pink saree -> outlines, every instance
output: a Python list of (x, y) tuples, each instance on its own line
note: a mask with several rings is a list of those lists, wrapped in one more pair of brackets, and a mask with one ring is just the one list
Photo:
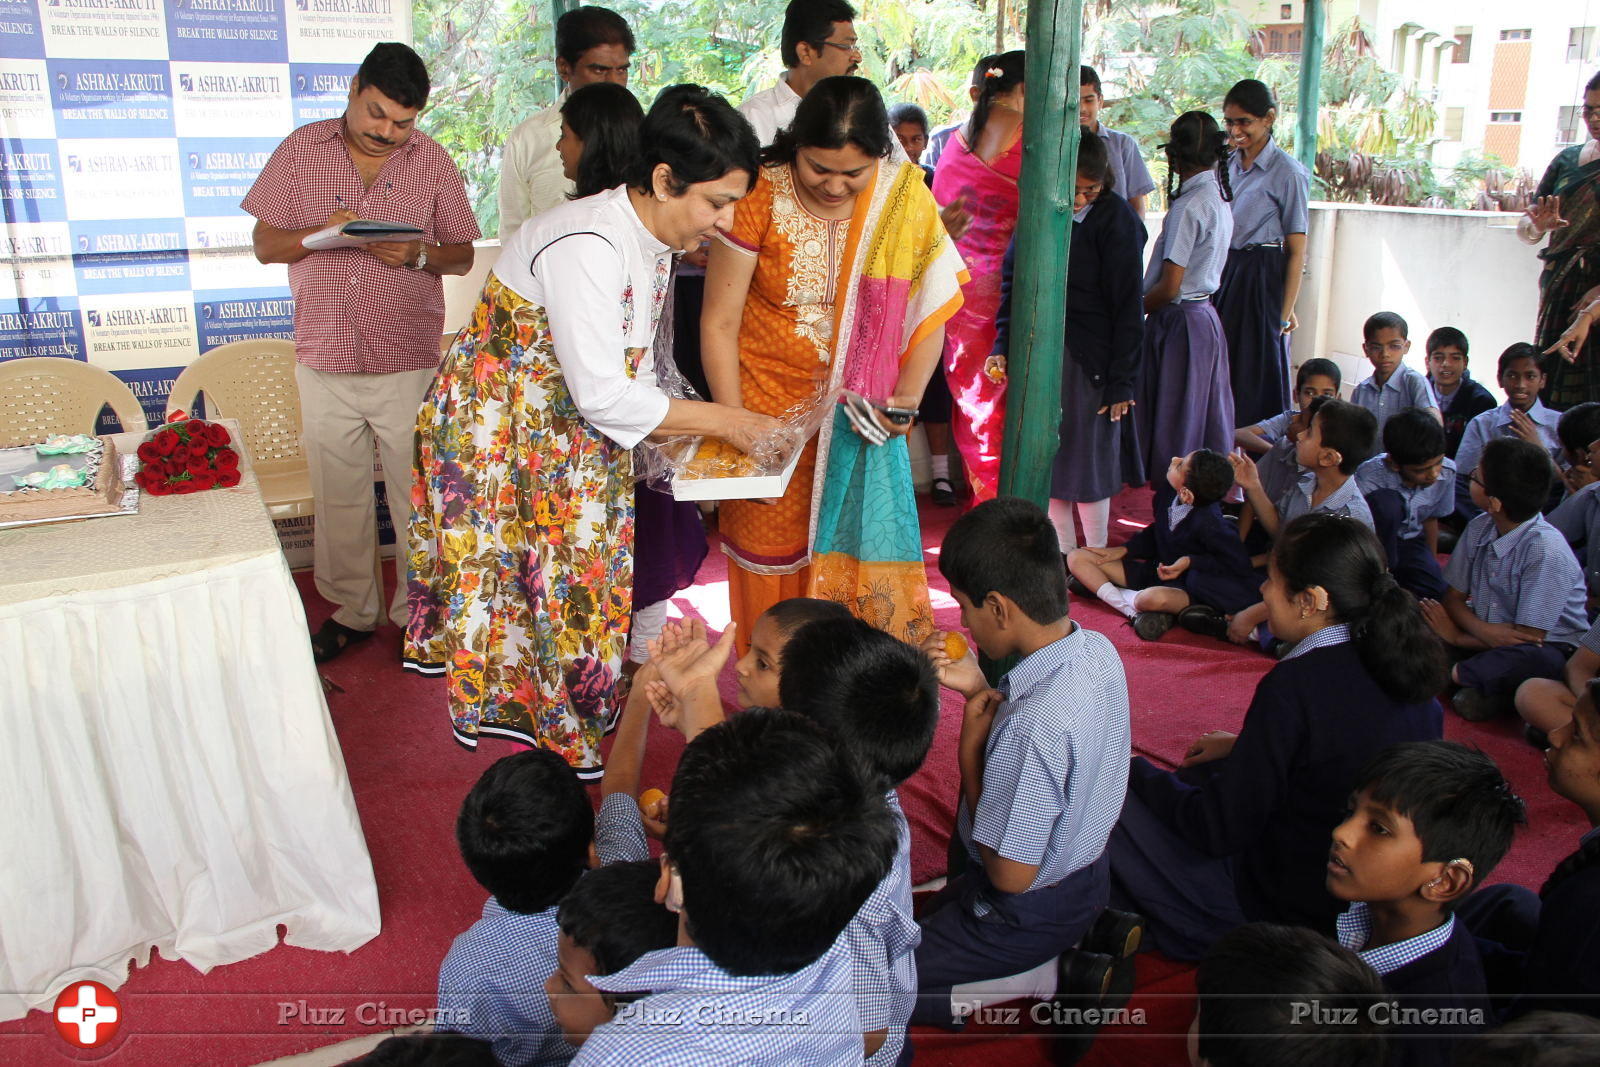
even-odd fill
[(952, 435), (963, 462), (975, 504), (993, 497), (997, 491), (1004, 424), (1006, 379), (1003, 360), (990, 361), (996, 335), (995, 321), (1001, 298), (1001, 267), (1017, 222), (1019, 199), (1018, 179), (1022, 154), (1022, 138), (989, 163), (971, 153), (962, 129), (953, 134), (937, 166), (933, 187), (934, 197), (942, 207), (964, 196), (972, 225), (955, 245), (971, 277), (962, 287), (963, 305), (946, 325), (943, 358), (947, 379), (956, 407), (952, 420)]

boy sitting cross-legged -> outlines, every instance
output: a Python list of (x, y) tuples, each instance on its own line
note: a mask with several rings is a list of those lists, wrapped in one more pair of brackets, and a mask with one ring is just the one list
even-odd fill
[(1516, 826), (1525, 822), (1524, 808), (1493, 761), (1479, 751), (1445, 740), (1390, 745), (1365, 767), (1354, 785), (1349, 816), (1333, 831), (1326, 886), (1335, 897), (1351, 904), (1338, 920), (1338, 939), (1376, 969), (1400, 1008), (1437, 1012), (1430, 1021), (1398, 1014), (1391, 1029), (1389, 1064), (1448, 1064), (1457, 1037), (1483, 1029), (1490, 1019), (1483, 966), (1473, 933), (1451, 913), (1479, 885), (1509, 849)]
[(1137, 635), (1153, 641), (1170, 629), (1178, 615), (1193, 604), (1204, 604), (1227, 615), (1259, 601), (1259, 582), (1236, 528), (1225, 520), (1218, 505), (1234, 484), (1234, 471), (1226, 455), (1203, 449), (1171, 460), (1165, 485), (1155, 494), (1153, 523), (1118, 547), (1076, 549), (1068, 554), (1068, 565), (1074, 576), (1103, 601), (1131, 619)]
[(955, 876), (921, 920), (923, 939), (915, 954), (921, 996), (913, 1021), (950, 1026), (958, 1013), (950, 998), (953, 987), (1019, 973), (1052, 961), (1077, 945), (1106, 904), (1109, 890), (1105, 845), (1124, 801), (1130, 752), (1129, 702), (1124, 669), (1110, 641), (1070, 620), (1065, 576), (1055, 529), (1042, 509), (1022, 499), (1000, 498), (985, 502), (956, 521), (942, 543), (939, 564), (974, 642), (989, 658), (1021, 657), (993, 691), (970, 653), (953, 663), (944, 652), (944, 634), (937, 634), (924, 646), (946, 684), (967, 698), (958, 747), (961, 787), (956, 832), (970, 866)]
[(1469, 721), (1484, 721), (1511, 710), (1516, 688), (1529, 678), (1562, 678), (1566, 663), (1587, 629), (1583, 572), (1562, 536), (1538, 512), (1550, 489), (1554, 469), (1544, 448), (1521, 439), (1499, 438), (1489, 442), (1470, 476), (1473, 501), (1483, 511), (1462, 532), (1444, 574), (1448, 587), (1443, 601), (1423, 600), (1423, 615), (1438, 635), (1465, 657), (1452, 669), (1452, 681), (1462, 687), (1451, 699), (1456, 712)]
[(1419, 597), (1439, 598), (1444, 594), (1445, 584), (1437, 559), (1439, 520), (1454, 512), (1455, 463), (1445, 456), (1445, 433), (1439, 422), (1424, 410), (1411, 409), (1395, 414), (1381, 430), (1385, 452), (1364, 462), (1355, 475), (1373, 516), (1374, 529), (1385, 551), (1389, 568), (1401, 586)]

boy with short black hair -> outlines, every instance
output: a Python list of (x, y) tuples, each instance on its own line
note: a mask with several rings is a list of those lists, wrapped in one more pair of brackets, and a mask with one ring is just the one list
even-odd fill
[(1488, 443), (1499, 438), (1515, 438), (1541, 446), (1549, 457), (1553, 475), (1560, 475), (1565, 457), (1558, 435), (1559, 414), (1545, 407), (1538, 396), (1546, 381), (1538, 349), (1533, 345), (1519, 342), (1508, 346), (1498, 358), (1497, 381), (1507, 395), (1507, 403), (1476, 416), (1467, 426), (1457, 453), (1457, 514), (1465, 519), (1479, 514), (1480, 509), (1469, 496), (1470, 480)]
[(572, 1056), (558, 1029), (539, 977), (556, 970), (558, 938), (557, 904), (589, 866), (594, 814), (584, 788), (567, 762), (550, 750), (534, 749), (503, 757), (488, 768), (465, 798), (455, 825), (461, 856), (475, 879), (491, 893), (480, 920), (456, 939), (442, 963), (439, 980), (439, 1030), (457, 1032), (491, 1041), (495, 1056), (505, 1065), (564, 1063)]
[(1044, 511), (1026, 500), (1003, 497), (985, 502), (956, 521), (942, 543), (939, 564), (974, 642), (989, 658), (1021, 657), (995, 690), (990, 689), (971, 651), (955, 662), (946, 654), (943, 633), (924, 644), (944, 683), (967, 698), (957, 751), (962, 783), (956, 834), (972, 864), (952, 880), (922, 919), (923, 939), (916, 956), (921, 997), (913, 1020), (949, 1026), (955, 1020), (952, 987), (1010, 975), (1047, 963), (1075, 946), (1107, 903), (1109, 884), (1105, 845), (1125, 798), (1130, 750), (1128, 687), (1121, 663), (1109, 640), (1072, 622), (1057, 533)]
[(638, 999), (637, 995), (605, 993), (592, 985), (587, 976), (614, 974), (651, 952), (676, 946), (679, 920), (654, 897), (661, 869), (654, 860), (611, 863), (586, 872), (561, 901), (557, 915), (559, 930), (558, 965), (543, 984), (556, 1022), (568, 1044), (581, 1047), (595, 1027), (611, 1021), (619, 1005)]
[(1442, 415), (1436, 406), (1432, 390), (1424, 376), (1403, 362), (1411, 346), (1408, 336), (1408, 325), (1402, 317), (1392, 312), (1378, 312), (1367, 319), (1363, 327), (1363, 351), (1374, 367), (1374, 374), (1358, 384), (1352, 394), (1352, 402), (1370, 411), (1376, 419), (1380, 431), (1389, 418), (1401, 411), (1413, 408), (1424, 409), (1442, 424)]
[(1320, 396), (1338, 397), (1342, 376), (1337, 364), (1327, 358), (1313, 358), (1302, 363), (1297, 371), (1293, 408), (1273, 417), (1236, 429), (1235, 444), (1249, 453), (1259, 456), (1265, 454), (1278, 442), (1286, 437), (1295, 438), (1305, 429), (1306, 411), (1314, 399)]
[(1390, 1064), (1448, 1064), (1456, 1037), (1483, 1029), (1490, 1018), (1482, 961), (1472, 932), (1452, 914), (1456, 905), (1481, 883), (1509, 849), (1516, 827), (1525, 823), (1524, 807), (1492, 760), (1481, 752), (1447, 740), (1391, 745), (1370, 762), (1354, 784), (1350, 815), (1333, 831), (1327, 878), (1328, 891), (1351, 905), (1337, 920), (1338, 940), (1372, 966), (1403, 1009), (1434, 1009), (1465, 1021), (1393, 1026)]
[(1588, 453), (1590, 445), (1600, 438), (1600, 402), (1590, 401), (1577, 404), (1562, 412), (1557, 424), (1557, 437), (1562, 447), (1566, 468), (1564, 475), (1565, 488), (1570, 493), (1575, 493), (1596, 481), (1600, 474), (1591, 466)]
[(1439, 636), (1467, 656), (1452, 668), (1452, 680), (1462, 687), (1451, 699), (1456, 712), (1469, 721), (1484, 721), (1511, 710), (1515, 689), (1529, 678), (1562, 678), (1566, 662), (1588, 628), (1582, 571), (1560, 533), (1538, 513), (1550, 489), (1552, 470), (1547, 451), (1522, 439), (1499, 438), (1489, 441), (1469, 481), (1474, 503), (1484, 512), (1466, 526), (1443, 574), (1448, 587), (1443, 602), (1426, 600), (1421, 604), (1426, 620)]
[(1201, 961), (1196, 977), (1198, 1009), (1189, 1047), (1190, 1067), (1280, 1067), (1290, 1063), (1305, 1067), (1367, 1067), (1384, 1061), (1385, 1036), (1370, 1010), (1384, 995), (1383, 985), (1371, 967), (1348, 949), (1308, 928), (1252, 922), (1225, 934)]
[(855, 987), (869, 1064), (893, 1064), (900, 1059), (918, 988), (914, 952), (922, 937), (913, 912), (909, 829), (896, 789), (922, 766), (939, 720), (938, 678), (927, 655), (860, 619), (812, 621), (796, 630), (784, 647), (779, 687), (782, 707), (806, 716), (840, 741), (874, 789), (884, 793), (896, 826), (896, 852), (891, 868), (844, 931), (855, 966)]
[(1199, 603), (1228, 614), (1259, 601), (1259, 581), (1236, 529), (1223, 518), (1219, 503), (1233, 487), (1234, 471), (1226, 456), (1203, 448), (1184, 457), (1172, 457), (1164, 484), (1155, 496), (1152, 523), (1119, 547), (1075, 549), (1068, 554), (1068, 565), (1074, 576), (1104, 602), (1131, 620), (1135, 632), (1145, 640), (1156, 640), (1172, 627), (1179, 613)]
[(1446, 455), (1454, 461), (1467, 424), (1475, 417), (1497, 406), (1492, 394), (1471, 376), (1468, 364), (1469, 343), (1465, 334), (1455, 327), (1445, 326), (1432, 330), (1426, 341), (1428, 381), (1433, 391), (1435, 402), (1441, 413), (1446, 436)]
[(1445, 582), (1437, 561), (1439, 520), (1455, 511), (1455, 466), (1444, 454), (1445, 433), (1438, 421), (1424, 411), (1413, 409), (1396, 414), (1382, 429), (1385, 452), (1368, 460), (1357, 469), (1356, 478), (1374, 518), (1374, 527), (1397, 582), (1417, 596), (1438, 599), (1445, 594)]
[(1108, 128), (1098, 117), (1105, 102), (1100, 77), (1093, 67), (1085, 65), (1080, 67), (1079, 92), (1079, 120), (1082, 128), (1096, 133), (1105, 142), (1115, 189), (1141, 219), (1145, 216), (1147, 195), (1156, 187), (1135, 140), (1128, 134)]
[(865, 783), (849, 758), (819, 726), (792, 712), (757, 707), (703, 730), (686, 746), (674, 778), (657, 898), (679, 915), (678, 946), (649, 953), (612, 975), (593, 976), (592, 986), (604, 993), (647, 993), (592, 1032), (575, 1059), (579, 1065), (732, 1062), (753, 1065), (861, 1062), (861, 1021), (854, 997), (836, 995), (850, 986), (853, 965), (840, 935), (890, 868), (896, 842), (895, 822), (881, 794)]
[(1377, 422), (1372, 413), (1353, 403), (1330, 398), (1319, 401), (1308, 426), (1296, 444), (1296, 460), (1305, 473), (1274, 502), (1266, 496), (1256, 465), (1236, 453), (1233, 459), (1236, 477), (1262, 527), (1274, 537), (1280, 527), (1302, 514), (1315, 511), (1346, 515), (1372, 527), (1372, 516), (1353, 474), (1372, 453), (1377, 437)]

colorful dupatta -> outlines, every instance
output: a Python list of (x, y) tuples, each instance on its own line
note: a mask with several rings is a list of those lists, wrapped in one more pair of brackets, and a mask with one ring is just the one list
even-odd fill
[[(966, 272), (940, 220), (936, 203), (927, 192), (921, 169), (906, 162), (897, 167), (881, 162), (873, 188), (858, 197), (840, 273), (846, 289), (835, 305), (835, 353), (828, 390), (844, 388), (881, 402), (891, 394), (906, 357), (960, 308)], [(906, 437), (897, 435), (881, 446), (871, 446), (849, 429), (842, 411), (819, 433), (818, 476), (814, 484), (810, 537), (810, 595), (844, 603), (862, 619), (905, 640), (920, 643), (934, 628)]]
[[(1558, 155), (1545, 174), (1535, 195), (1561, 197), (1562, 214), (1569, 224), (1552, 232), (1548, 245), (1539, 253), (1545, 264), (1539, 283), (1541, 296), (1536, 325), (1537, 344), (1541, 351), (1554, 343), (1571, 323), (1579, 299), (1600, 281), (1600, 160), (1580, 166), (1578, 161), (1583, 145), (1575, 145)], [(1571, 365), (1558, 355), (1546, 358), (1548, 380), (1542, 397), (1548, 405), (1560, 411), (1578, 403), (1600, 399), (1600, 349), (1592, 338)]]

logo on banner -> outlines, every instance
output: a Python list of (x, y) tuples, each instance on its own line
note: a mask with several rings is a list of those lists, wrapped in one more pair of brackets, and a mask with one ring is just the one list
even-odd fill
[(54, 1008), (54, 1018), (57, 1031), (69, 1044), (82, 1049), (92, 1049), (104, 1045), (114, 1037), (122, 1022), (122, 1011), (119, 1000), (110, 989), (98, 982), (82, 981), (69, 986), (57, 997)]

